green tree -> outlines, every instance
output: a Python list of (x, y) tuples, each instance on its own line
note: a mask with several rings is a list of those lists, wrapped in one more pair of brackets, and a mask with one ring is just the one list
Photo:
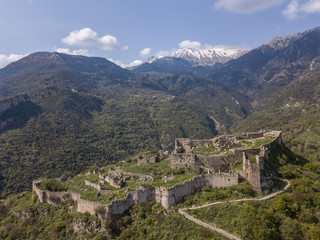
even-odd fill
[(275, 202), (275, 206), (276, 210), (290, 217), (294, 217), (298, 214), (299, 210), (299, 206), (298, 205), (292, 198), (290, 194), (283, 194), (278, 196), (277, 195)]
[(294, 220), (290, 218), (286, 218), (282, 223), (280, 227), (280, 230), (282, 239), (287, 240), (297, 240), (304, 239), (304, 235), (303, 231), (302, 226), (298, 221), (294, 219)]

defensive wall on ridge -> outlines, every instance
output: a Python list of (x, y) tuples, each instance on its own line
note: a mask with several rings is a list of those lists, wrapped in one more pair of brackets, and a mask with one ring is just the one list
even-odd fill
[[(89, 212), (92, 216), (96, 214), (104, 219), (112, 219), (113, 215), (122, 214), (129, 209), (132, 205), (142, 201), (155, 201), (162, 204), (163, 208), (169, 208), (176, 203), (181, 201), (184, 197), (194, 193), (196, 189), (204, 186), (219, 187), (227, 187), (238, 184), (241, 179), (247, 179), (255, 192), (261, 192), (261, 177), (260, 173), (268, 159), (272, 143), (282, 144), (281, 132), (274, 131), (269, 132), (249, 133), (246, 135), (228, 135), (239, 138), (251, 136), (273, 136), (274, 140), (267, 144), (262, 145), (259, 149), (251, 149), (235, 150), (230, 158), (234, 158), (243, 162), (243, 170), (235, 173), (231, 171), (228, 173), (210, 173), (197, 176), (190, 180), (176, 185), (172, 187), (159, 187), (148, 189), (141, 186), (137, 187), (136, 191), (127, 194), (126, 198), (121, 200), (115, 200), (110, 203), (105, 205), (100, 203), (82, 199), (80, 193), (70, 191), (58, 192), (52, 192), (39, 189), (41, 182), (45, 179), (33, 180), (33, 192), (38, 196), (38, 200), (43, 203), (56, 204), (60, 202), (71, 201), (76, 201), (77, 211), (82, 213)], [(213, 156), (213, 158), (203, 159), (200, 157), (197, 159), (194, 153), (188, 153), (178, 154), (174, 152), (171, 157), (171, 163), (174, 162), (174, 167), (183, 166), (196, 166), (186, 164), (196, 164), (210, 166), (215, 166), (212, 161), (227, 161), (220, 156)], [(183, 141), (180, 140), (176, 141), (176, 145), (186, 147), (190, 146), (190, 150), (195, 146), (209, 146), (213, 140), (204, 140), (192, 141), (183, 139)], [(111, 172), (115, 176), (122, 176), (128, 174), (144, 179), (153, 178), (148, 175), (125, 172), (115, 167)], [(85, 184), (97, 189), (101, 187), (88, 181)], [(255, 163), (248, 160), (251, 155), (256, 155)], [(219, 142), (229, 146), (236, 143)], [(102, 208), (104, 215), (98, 215)], [(172, 156), (177, 158), (172, 160)], [(187, 160), (187, 163), (182, 162)]]
[[(243, 170), (239, 171), (239, 177), (248, 180), (253, 190), (260, 193), (261, 191), (261, 172), (263, 169), (265, 164), (268, 159), (272, 143), (282, 144), (282, 140), (281, 131), (261, 131), (259, 132), (246, 133), (235, 135), (224, 135), (208, 140), (191, 140), (187, 138), (179, 138), (175, 140), (175, 149), (170, 157), (171, 163), (171, 167), (175, 168), (184, 167), (204, 167), (213, 169), (217, 171), (223, 167), (223, 165), (239, 162), (243, 162)], [(274, 139), (269, 143), (261, 145), (259, 148), (237, 149), (231, 149), (239, 146), (239, 140), (260, 138), (258, 137), (274, 137)], [(198, 147), (209, 147), (214, 146), (222, 150), (229, 150), (233, 153), (221, 155), (212, 155), (208, 156), (193, 152), (193, 148)], [(247, 159), (255, 155), (255, 162), (253, 163)]]
[(203, 175), (196, 176), (191, 180), (176, 185), (172, 187), (159, 187), (151, 189), (146, 189), (141, 187), (132, 193), (128, 193), (125, 199), (121, 200), (113, 200), (110, 204), (106, 205), (87, 200), (81, 199), (80, 193), (70, 192), (72, 191), (54, 192), (39, 189), (42, 180), (37, 180), (33, 181), (33, 192), (38, 195), (38, 200), (43, 203), (56, 204), (60, 202), (71, 201), (77, 201), (77, 211), (83, 213), (87, 212), (93, 215), (97, 213), (97, 209), (101, 208), (105, 209), (106, 215), (105, 219), (111, 219), (113, 214), (122, 214), (130, 208), (133, 204), (137, 204), (138, 202), (155, 201), (162, 204), (163, 208), (169, 208), (176, 203), (181, 201), (183, 197), (191, 194), (195, 192), (197, 188), (206, 186), (219, 187), (226, 187), (238, 184), (238, 173), (232, 174), (221, 173), (217, 174), (212, 173)]

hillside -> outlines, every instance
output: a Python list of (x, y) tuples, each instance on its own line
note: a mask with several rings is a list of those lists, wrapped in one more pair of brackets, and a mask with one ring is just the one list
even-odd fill
[(253, 113), (247, 118), (241, 122), (234, 125), (233, 131), (256, 130), (261, 129), (276, 128), (285, 132), (285, 140), (294, 151), (315, 161), (319, 161), (320, 157), (319, 149), (320, 147), (320, 116), (319, 111), (320, 107), (320, 69), (316, 69), (291, 84), (281, 91), (276, 93), (269, 98), (258, 103)]
[[(174, 150), (174, 138), (208, 139), (220, 134), (271, 129), (282, 130), (285, 145), (280, 145), (270, 154), (271, 164), (263, 173), (273, 180), (287, 179), (292, 183), (287, 192), (270, 201), (258, 203), (253, 201), (241, 204), (232, 204), (189, 213), (205, 221), (219, 225), (231, 232), (249, 239), (317, 239), (320, 235), (319, 217), (315, 213), (319, 209), (320, 109), (320, 58), (319, 39), (320, 27), (302, 33), (276, 38), (236, 59), (213, 67), (190, 67), (190, 63), (180, 58), (161, 59), (167, 62), (160, 63), (158, 72), (131, 71), (121, 68), (105, 59), (44, 52), (34, 53), (0, 70), (0, 186), (1, 198), (10, 197), (0, 201), (0, 238), (17, 239), (61, 238), (80, 239), (91, 238), (102, 239), (107, 236), (116, 239), (155, 239), (172, 237), (190, 239), (198, 237), (205, 239), (222, 237), (187, 220), (177, 213), (178, 207), (189, 207), (210, 202), (252, 197), (254, 193), (249, 180), (226, 188), (203, 187), (180, 200), (177, 206), (167, 209), (153, 202), (138, 204), (127, 209), (118, 219), (103, 221), (95, 216), (76, 212), (72, 201), (55, 206), (41, 205), (31, 201), (31, 194), (23, 191), (31, 189), (32, 180), (42, 177), (50, 178), (76, 176), (66, 181), (68, 189), (82, 195), (85, 200), (100, 199), (104, 205), (113, 199), (103, 199), (95, 190), (87, 191), (84, 180), (99, 182), (98, 174), (86, 175), (88, 169), (93, 169), (110, 164), (125, 171), (136, 171), (140, 174), (149, 173), (156, 180), (153, 187), (172, 187), (171, 183), (184, 183), (196, 178), (200, 171), (191, 165), (181, 170), (172, 170), (165, 161), (155, 164), (156, 168), (135, 165), (137, 160), (131, 157), (147, 150), (158, 150), (162, 152)], [(199, 147), (189, 152), (182, 149), (180, 154), (194, 157), (196, 165), (205, 163), (211, 153), (230, 156), (231, 151)], [(136, 191), (138, 180), (128, 178), (127, 187), (116, 193), (120, 200), (130, 191)], [(240, 162), (222, 165), (225, 170), (239, 170)], [(257, 147), (253, 139), (242, 141), (240, 147)], [(249, 156), (245, 160), (249, 167), (254, 158)], [(165, 66), (169, 66), (169, 71), (160, 71)], [(221, 137), (221, 143), (225, 143), (225, 137)], [(198, 179), (205, 178), (203, 173)], [(217, 220), (216, 216), (224, 215)]]
[[(234, 60), (228, 62), (214, 70), (211, 80), (190, 76), (151, 72), (143, 73), (132, 72), (121, 68), (105, 59), (42, 52), (32, 54), (0, 70), (0, 99), (6, 99), (25, 93), (29, 96), (32, 106), (11, 112), (9, 116), (19, 120), (0, 135), (2, 147), (0, 151), (1, 167), (0, 174), (1, 178), (0, 189), (3, 197), (11, 193), (29, 189), (31, 180), (41, 176), (52, 177), (61, 175), (64, 171), (81, 172), (88, 166), (93, 164), (102, 165), (108, 162), (117, 161), (138, 152), (153, 149), (172, 149), (173, 139), (177, 137), (208, 138), (220, 133), (265, 129), (281, 129), (289, 146), (300, 153), (307, 153), (306, 157), (317, 160), (319, 144), (318, 115), (318, 87), (319, 27), (305, 32), (275, 39)], [(246, 78), (236, 78), (241, 75)]]
[[(24, 93), (29, 96), (36, 112), (19, 124), (9, 130), (2, 132), (0, 136), (1, 147), (0, 154), (1, 163), (0, 176), (0, 188), (2, 197), (14, 192), (19, 192), (29, 188), (32, 180), (41, 176), (54, 177), (61, 175), (64, 171), (81, 172), (88, 166), (95, 164), (103, 165), (107, 162), (117, 161), (129, 155), (142, 151), (161, 148), (170, 150), (173, 139), (178, 136), (200, 138), (210, 137), (220, 132), (228, 131), (233, 118), (240, 119), (244, 118), (249, 110), (246, 98), (238, 94), (234, 95), (226, 90), (207, 81), (187, 76), (152, 74), (136, 74), (121, 68), (105, 59), (74, 56), (56, 53), (34, 53), (0, 70), (0, 98), (7, 98)], [(15, 118), (25, 114), (25, 109), (21, 112), (15, 112)], [(223, 96), (224, 101), (217, 101)]]
[(313, 69), (319, 68), (320, 64), (320, 26), (302, 33), (298, 33), (294, 35), (275, 38), (263, 45), (250, 51), (246, 54), (238, 58), (216, 68), (211, 72), (210, 79), (214, 82), (230, 89), (236, 90), (255, 99), (261, 99), (265, 97), (271, 97), (274, 92), (281, 91), (284, 87), (298, 79)]
[[(256, 196), (246, 181), (227, 188), (218, 188), (204, 187), (199, 189), (193, 195), (185, 197), (178, 205), (167, 209), (154, 202), (142, 202), (133, 206), (123, 214), (111, 220), (101, 220), (102, 209), (96, 209), (97, 214), (80, 213), (76, 211), (76, 203), (64, 197), (64, 201), (56, 205), (37, 203), (37, 197), (32, 197), (30, 191), (14, 195), (5, 200), (0, 201), (0, 225), (0, 238), (29, 239), (54, 238), (87, 239), (104, 239), (108, 238), (117, 239), (175, 238), (180, 239), (225, 239), (224, 237), (190, 221), (178, 213), (178, 209), (204, 205), (214, 202), (225, 202), (225, 204), (190, 211), (190, 213), (203, 221), (214, 224), (244, 238), (253, 239), (268, 239), (273, 238), (286, 240), (290, 238), (309, 239), (316, 239), (320, 232), (318, 217), (313, 214), (319, 206), (319, 182), (316, 177), (319, 172), (319, 164), (304, 164), (306, 160), (296, 155), (282, 144), (274, 149), (268, 159), (269, 165), (274, 167), (281, 178), (289, 179), (291, 183), (289, 190), (273, 199), (259, 202), (254, 200), (241, 203), (231, 203), (233, 199), (247, 199)], [(115, 165), (127, 170), (137, 172), (146, 171), (162, 174), (155, 183), (168, 184), (179, 179), (160, 180), (167, 170), (166, 160), (160, 156), (159, 163), (150, 163), (153, 153), (140, 156), (147, 157), (147, 162), (136, 163), (140, 159), (131, 158)], [(91, 181), (97, 181), (92, 177), (100, 172), (93, 166), (91, 170), (97, 173), (83, 174), (69, 178), (63, 183), (72, 186), (80, 185), (75, 190), (82, 191), (87, 188), (92, 190), (92, 186), (84, 186), (83, 182), (85, 178)], [(184, 175), (189, 176), (178, 169), (173, 169), (174, 176)], [(136, 182), (131, 178), (126, 177), (128, 182), (125, 187), (129, 187)], [(100, 198), (98, 194), (87, 194), (87, 197)], [(106, 166), (104, 169), (110, 172), (112, 166)], [(44, 187), (57, 187), (47, 183)], [(122, 189), (115, 189), (118, 193)], [(158, 174), (152, 175), (158, 178)], [(51, 201), (57, 200), (51, 197)], [(85, 194), (90, 191), (84, 191)]]

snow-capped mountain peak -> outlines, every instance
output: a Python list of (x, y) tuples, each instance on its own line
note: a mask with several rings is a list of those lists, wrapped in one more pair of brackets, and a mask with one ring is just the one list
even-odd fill
[(165, 57), (163, 56), (152, 56), (148, 58), (145, 60), (145, 62), (150, 63), (151, 63), (159, 59)]
[(187, 60), (193, 65), (207, 65), (211, 66), (218, 62), (220, 63), (224, 63), (232, 59), (235, 59), (248, 52), (247, 50), (241, 49), (228, 49), (220, 48), (204, 49), (200, 49), (186, 48), (184, 49), (180, 49), (174, 52), (169, 55), (170, 57), (183, 58)]
[(182, 58), (188, 61), (191, 65), (196, 66), (212, 66), (218, 62), (220, 63), (224, 63), (232, 59), (235, 59), (239, 57), (248, 52), (248, 50), (242, 49), (231, 49), (219, 48), (203, 49), (186, 48), (177, 50), (166, 56), (153, 56), (149, 58), (144, 62), (148, 63), (152, 63), (157, 60), (164, 57)]

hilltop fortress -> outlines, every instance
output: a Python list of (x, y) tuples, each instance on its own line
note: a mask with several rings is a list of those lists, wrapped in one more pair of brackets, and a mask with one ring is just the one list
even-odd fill
[[(237, 135), (224, 135), (208, 140), (191, 140), (187, 138), (179, 138), (175, 140), (175, 149), (171, 155), (171, 167), (177, 168), (186, 166), (193, 167), (204, 167), (208, 169), (212, 169), (218, 171), (225, 165), (242, 161), (243, 165), (243, 168), (235, 174), (231, 173), (238, 179), (236, 184), (242, 180), (247, 180), (250, 184), (253, 190), (261, 194), (261, 186), (266, 184), (261, 182), (261, 172), (264, 168), (264, 164), (267, 163), (272, 143), (281, 144), (282, 142), (281, 131), (260, 131), (262, 132), (245, 133)], [(256, 147), (248, 148), (241, 147), (241, 140), (250, 141), (263, 137), (267, 137), (272, 139), (271, 141)], [(227, 154), (209, 155), (205, 155), (200, 152), (195, 151), (196, 148), (206, 149), (204, 147), (208, 148), (211, 146), (215, 147), (218, 150), (227, 152)], [(226, 183), (221, 184), (226, 186)]]
[[(175, 149), (166, 161), (170, 161), (171, 168), (188, 168), (201, 170), (202, 174), (195, 176), (190, 180), (185, 181), (170, 187), (154, 187), (144, 184), (137, 186), (135, 191), (128, 193), (124, 199), (114, 200), (109, 204), (102, 204), (98, 202), (81, 199), (81, 193), (72, 191), (54, 192), (40, 189), (40, 185), (43, 180), (37, 180), (33, 181), (33, 192), (38, 196), (38, 201), (52, 204), (56, 204), (60, 202), (71, 201), (76, 203), (76, 208), (78, 212), (96, 214), (104, 219), (112, 219), (114, 215), (122, 214), (129, 209), (132, 205), (142, 201), (154, 201), (162, 204), (163, 208), (169, 208), (176, 203), (181, 201), (184, 197), (193, 194), (198, 188), (207, 186), (216, 187), (228, 187), (247, 180), (253, 190), (258, 193), (262, 193), (262, 187), (269, 187), (273, 184), (269, 176), (262, 176), (263, 169), (268, 163), (269, 155), (274, 144), (282, 144), (281, 131), (259, 131), (261, 132), (248, 133), (233, 135), (225, 135), (207, 140), (191, 140), (187, 138), (179, 138), (175, 140)], [(153, 183), (153, 177), (145, 174), (126, 172), (117, 167), (111, 167), (106, 177), (99, 173), (99, 182), (98, 184), (85, 180), (85, 185), (98, 190), (100, 194), (112, 194), (112, 190), (102, 190), (102, 185), (106, 182), (115, 188), (119, 189), (128, 178), (133, 177), (142, 181)], [(157, 159), (153, 157), (151, 160), (142, 159), (140, 155), (137, 160), (137, 164), (153, 164)], [(221, 169), (240, 164), (241, 170), (235, 171), (231, 170), (227, 173), (222, 172)]]

